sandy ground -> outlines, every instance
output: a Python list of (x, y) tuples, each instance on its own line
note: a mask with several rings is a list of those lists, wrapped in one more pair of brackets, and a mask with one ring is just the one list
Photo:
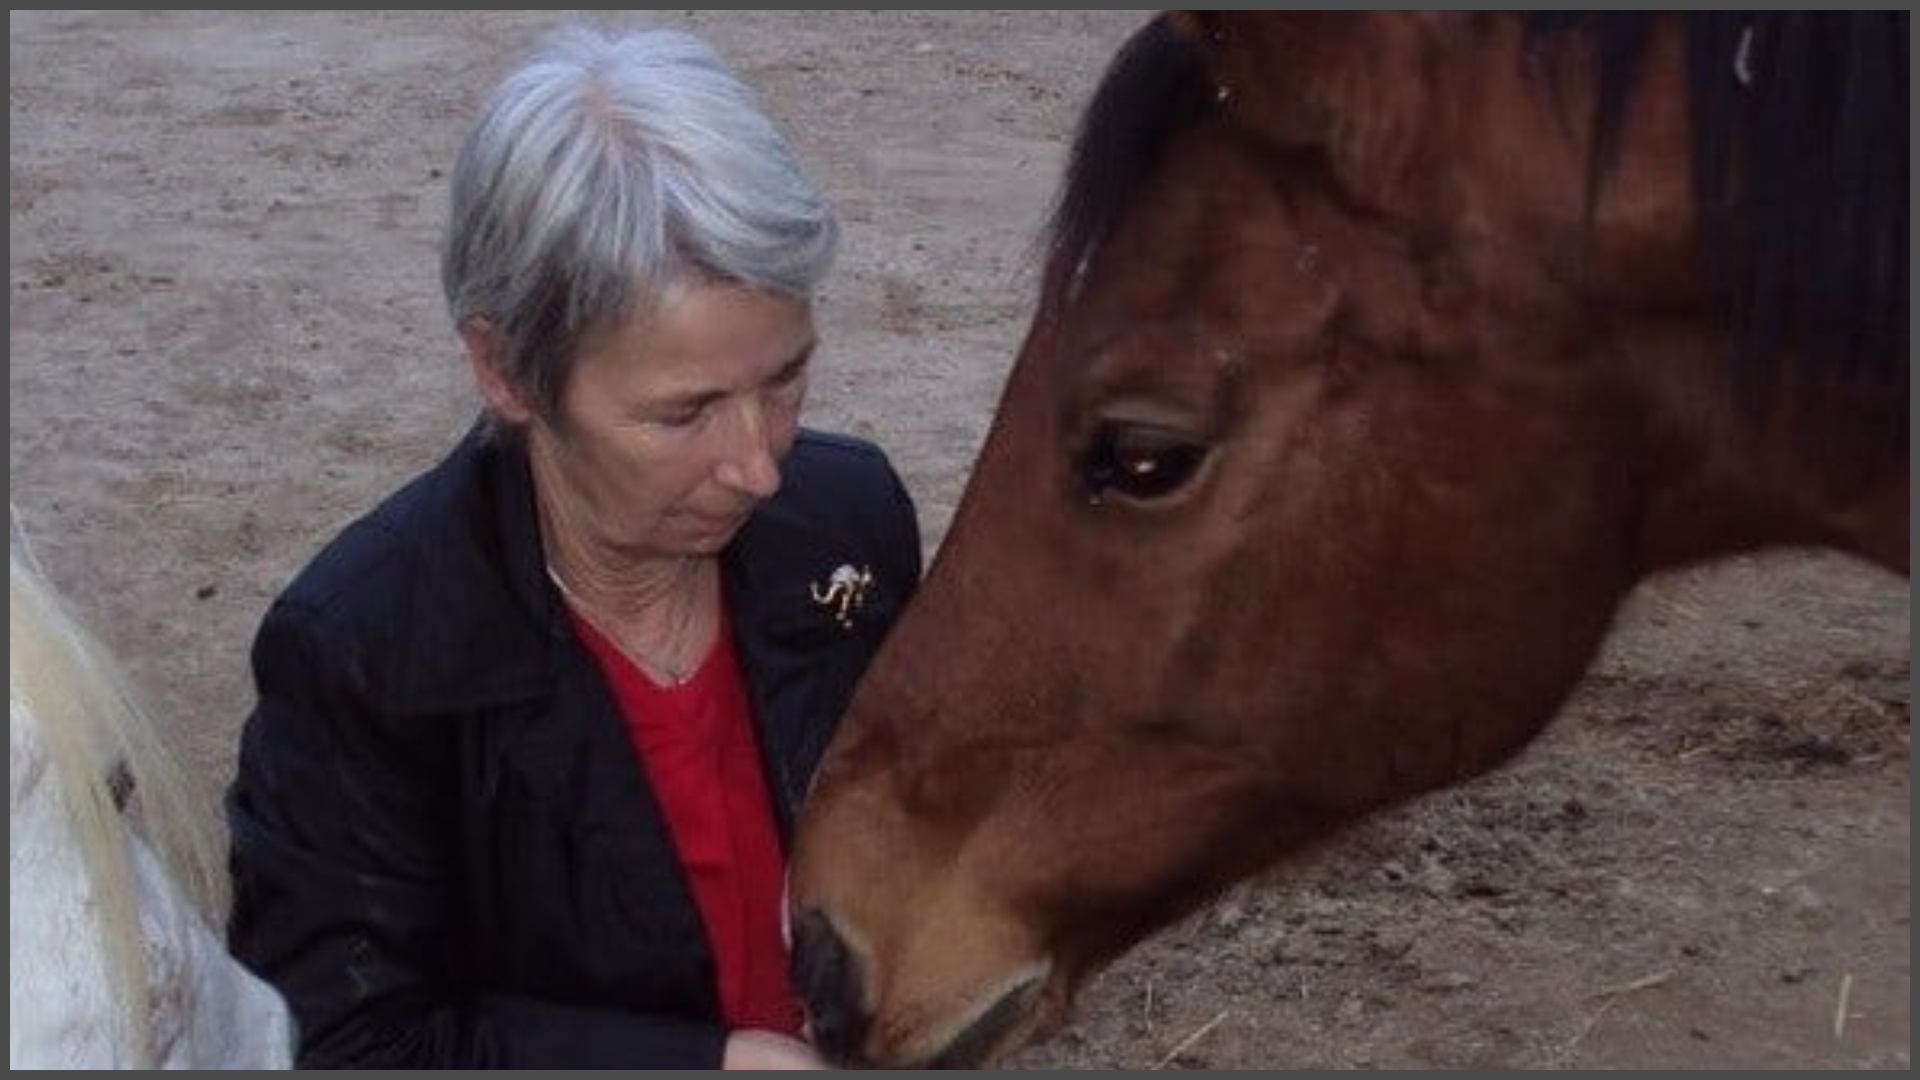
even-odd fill
[[(1906, 581), (1832, 556), (1785, 552), (1648, 584), (1564, 718), (1511, 769), (1374, 823), (1319, 863), (1249, 884), (1135, 952), (1091, 985), (1071, 1026), (1014, 1063), (1076, 1067), (1907, 1067), (1910, 1053), (1910, 590)], [(440, 453), (474, 407), (435, 282), (445, 166), (481, 94), (553, 16), (542, 13), (10, 12), (10, 495), (57, 582), (120, 655), (200, 774), (210, 816), (250, 697), (245, 647), (268, 598), (327, 535)], [(1022, 331), (1033, 289), (1030, 242), (1050, 199), (1072, 123), (1099, 72), (1140, 12), (657, 12), (653, 18), (707, 33), (761, 92), (846, 216), (846, 256), (820, 308), (825, 341), (808, 420), (872, 435), (893, 450), (921, 506), (930, 550), (938, 542)]]

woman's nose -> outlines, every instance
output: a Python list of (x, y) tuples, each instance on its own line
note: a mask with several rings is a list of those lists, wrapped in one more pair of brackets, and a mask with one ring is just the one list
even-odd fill
[(771, 497), (780, 487), (778, 450), (784, 439), (774, 430), (775, 422), (761, 403), (751, 398), (744, 398), (736, 405), (734, 421), (728, 425), (728, 444), (719, 469), (719, 478), (729, 486), (757, 498)]

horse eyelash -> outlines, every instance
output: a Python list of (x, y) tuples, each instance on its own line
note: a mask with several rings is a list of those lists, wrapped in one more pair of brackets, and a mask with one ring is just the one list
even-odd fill
[(1080, 462), (1080, 475), (1089, 505), (1100, 505), (1107, 490), (1116, 490), (1131, 499), (1149, 501), (1165, 497), (1182, 488), (1196, 472), (1208, 448), (1168, 431), (1136, 423), (1106, 422), (1097, 429)]

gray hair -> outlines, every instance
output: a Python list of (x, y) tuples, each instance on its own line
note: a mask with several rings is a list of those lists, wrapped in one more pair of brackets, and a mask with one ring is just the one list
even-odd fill
[(665, 28), (622, 32), (574, 23), (550, 33), (525, 63), (497, 86), (455, 161), (442, 279), (455, 327), (482, 316), (497, 329), (501, 370), (545, 418), (553, 418), (584, 336), (626, 321), (680, 280), (723, 282), (808, 298), (832, 267), (840, 231), (833, 209), (807, 178), (788, 143), (749, 90), (706, 43), (691, 34)]

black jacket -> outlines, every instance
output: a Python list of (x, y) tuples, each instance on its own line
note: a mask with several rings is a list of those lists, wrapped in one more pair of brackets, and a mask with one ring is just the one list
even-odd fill
[[(699, 914), (614, 700), (545, 574), (528, 465), (521, 449), (473, 437), (328, 544), (268, 609), (252, 649), (257, 703), (243, 730), (237, 775), (227, 795), (235, 902), (228, 932), (234, 953), (286, 995), (301, 1029), (300, 1066), (717, 1067), (724, 1041), (711, 954)], [(784, 464), (781, 492), (759, 508), (723, 556), (724, 587), (783, 842), (790, 837), (794, 811), (858, 677), (920, 577), (920, 539), (911, 500), (878, 448), (858, 440), (803, 431)], [(842, 564), (871, 571), (872, 582), (848, 627), (811, 595)]]

